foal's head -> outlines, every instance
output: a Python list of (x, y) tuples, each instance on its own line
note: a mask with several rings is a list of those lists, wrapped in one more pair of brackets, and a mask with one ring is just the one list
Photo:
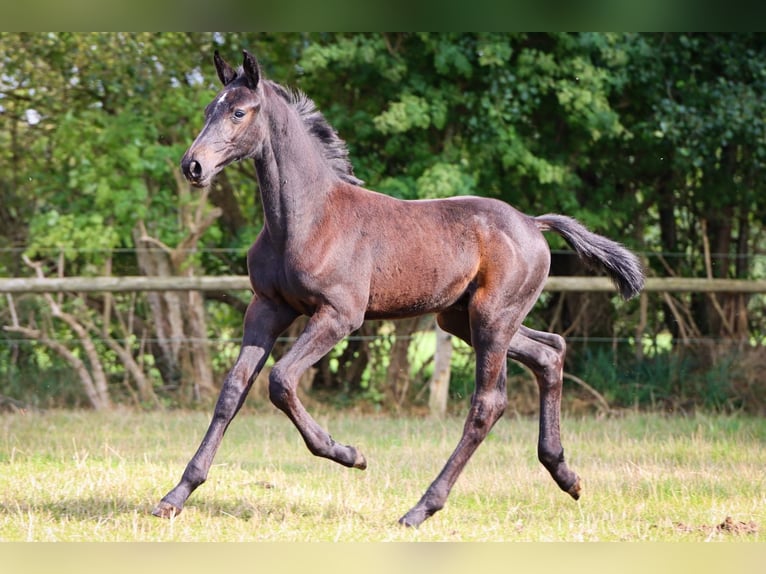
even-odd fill
[[(304, 148), (307, 153), (312, 149), (319, 151), (319, 155), (314, 157), (339, 179), (353, 185), (362, 185), (362, 181), (354, 175), (346, 144), (318, 110), (314, 102), (300, 91), (287, 89), (276, 83), (262, 78), (257, 61), (249, 52), (244, 51), (244, 62), (240, 70), (235, 70), (216, 53), (214, 58), (217, 74), (224, 86), (205, 110), (205, 124), (201, 132), (182, 158), (181, 167), (186, 178), (195, 186), (203, 187), (209, 184), (213, 177), (227, 165), (234, 161), (258, 156), (268, 135), (271, 120), (267, 120), (265, 109), (273, 109), (270, 105), (263, 106), (266, 99), (283, 105), (302, 122), (297, 123), (314, 142), (314, 146)], [(293, 130), (288, 133), (278, 129), (280, 138), (295, 136), (298, 132)]]
[(259, 67), (255, 57), (245, 50), (242, 69), (238, 72), (222, 59), (216, 50), (214, 58), (217, 74), (223, 85), (222, 89), (211, 103), (205, 108), (205, 126), (182, 158), (181, 165), (185, 177), (195, 186), (202, 187), (207, 186), (215, 175), (231, 162), (251, 157), (257, 154), (265, 136), (264, 120), (260, 112), (262, 100), (264, 96)]

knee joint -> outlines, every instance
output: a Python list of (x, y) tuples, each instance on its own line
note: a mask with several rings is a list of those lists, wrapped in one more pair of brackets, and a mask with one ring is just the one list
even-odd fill
[(289, 388), (279, 370), (275, 367), (269, 375), (269, 398), (272, 403), (280, 409), (284, 409), (288, 405)]

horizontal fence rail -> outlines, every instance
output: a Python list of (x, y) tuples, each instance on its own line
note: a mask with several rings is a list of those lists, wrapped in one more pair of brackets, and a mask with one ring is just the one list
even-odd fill
[[(250, 290), (250, 284), (248, 276), (202, 276), (196, 277), (154, 276), (89, 277), (35, 278), (8, 278), (0, 279), (0, 293), (120, 292), (163, 291), (223, 291)], [(766, 293), (766, 280), (746, 280), (664, 277), (662, 278), (647, 278), (645, 290), (649, 292), (719, 292), (742, 293)], [(608, 277), (561, 276), (549, 276), (544, 290), (560, 292), (603, 292), (616, 291)]]

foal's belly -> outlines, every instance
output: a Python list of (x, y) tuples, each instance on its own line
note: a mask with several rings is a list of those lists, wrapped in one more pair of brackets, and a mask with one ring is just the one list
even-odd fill
[(394, 319), (438, 312), (452, 305), (469, 291), (476, 272), (471, 266), (456, 266), (453, 261), (452, 267), (446, 262), (439, 268), (430, 265), (400, 266), (393, 270), (376, 270), (371, 279), (369, 298), (365, 317), (369, 319)]

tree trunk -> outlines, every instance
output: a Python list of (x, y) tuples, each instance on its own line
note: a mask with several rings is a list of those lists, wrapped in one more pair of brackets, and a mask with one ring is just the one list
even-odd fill
[(429, 383), (429, 407), (431, 415), (438, 418), (445, 418), (449, 392), (449, 387), (451, 372), (452, 344), (452, 338), (450, 334), (445, 332), (437, 324), (435, 327), (436, 341), (434, 359), (434, 371)]
[(195, 400), (199, 400), (203, 396), (210, 396), (216, 392), (216, 385), (213, 377), (212, 366), (209, 348), (204, 305), (204, 299), (202, 293), (195, 291), (186, 292), (188, 314), (186, 318), (188, 332), (190, 336), (186, 349), (187, 353), (184, 357), (184, 371), (191, 373), (193, 384), (192, 388)]
[[(161, 374), (166, 385), (187, 392), (193, 401), (214, 394), (216, 389), (213, 379), (212, 368), (208, 346), (204, 302), (201, 293), (194, 291), (182, 292), (150, 292), (147, 296), (153, 316), (157, 345), (153, 350)], [(204, 189), (194, 202), (189, 201), (190, 191), (189, 185), (175, 168), (174, 172), (179, 198), (179, 219), (187, 233), (177, 246), (171, 248), (155, 238), (149, 236), (143, 222), (139, 222), (134, 234), (139, 267), (143, 274), (151, 276), (194, 276), (195, 270), (189, 259), (202, 235), (222, 214), (221, 208), (208, 209), (207, 202), (209, 188)]]
[[(745, 342), (749, 337), (749, 331), (747, 317), (747, 305), (748, 297), (742, 294), (732, 293), (708, 293), (703, 308), (706, 330), (706, 334)], [(727, 278), (735, 271), (730, 264), (730, 247), (732, 243), (733, 214), (730, 209), (724, 209), (722, 218), (717, 216), (710, 224), (705, 219), (701, 219), (704, 258), (706, 263), (706, 274), (708, 278)], [(711, 254), (711, 244), (713, 248)]]
[(419, 324), (419, 317), (396, 321), (391, 348), (389, 355), (389, 363), (386, 373), (386, 379), (385, 400), (386, 406), (394, 410), (400, 410), (407, 398), (410, 382), (410, 364), (408, 353), (412, 334), (416, 331)]
[[(172, 389), (178, 388), (182, 380), (180, 361), (180, 347), (184, 337), (181, 294), (173, 292), (147, 292), (146, 296), (151, 312), (154, 335), (150, 348), (165, 386)], [(138, 266), (142, 276), (171, 276), (172, 272), (168, 255), (145, 239), (145, 235), (135, 228), (134, 236)]]
[[(155, 341), (152, 345), (152, 352), (165, 386), (171, 389), (179, 389), (189, 394), (191, 399), (196, 401), (215, 392), (210, 355), (207, 342), (207, 334), (203, 296), (197, 291), (181, 292), (147, 292), (147, 299), (152, 313)], [(139, 268), (142, 274), (149, 276), (174, 276), (179, 275), (173, 263), (171, 254), (156, 246), (157, 242), (138, 230), (134, 230)], [(193, 269), (189, 267), (179, 274), (193, 277)]]

